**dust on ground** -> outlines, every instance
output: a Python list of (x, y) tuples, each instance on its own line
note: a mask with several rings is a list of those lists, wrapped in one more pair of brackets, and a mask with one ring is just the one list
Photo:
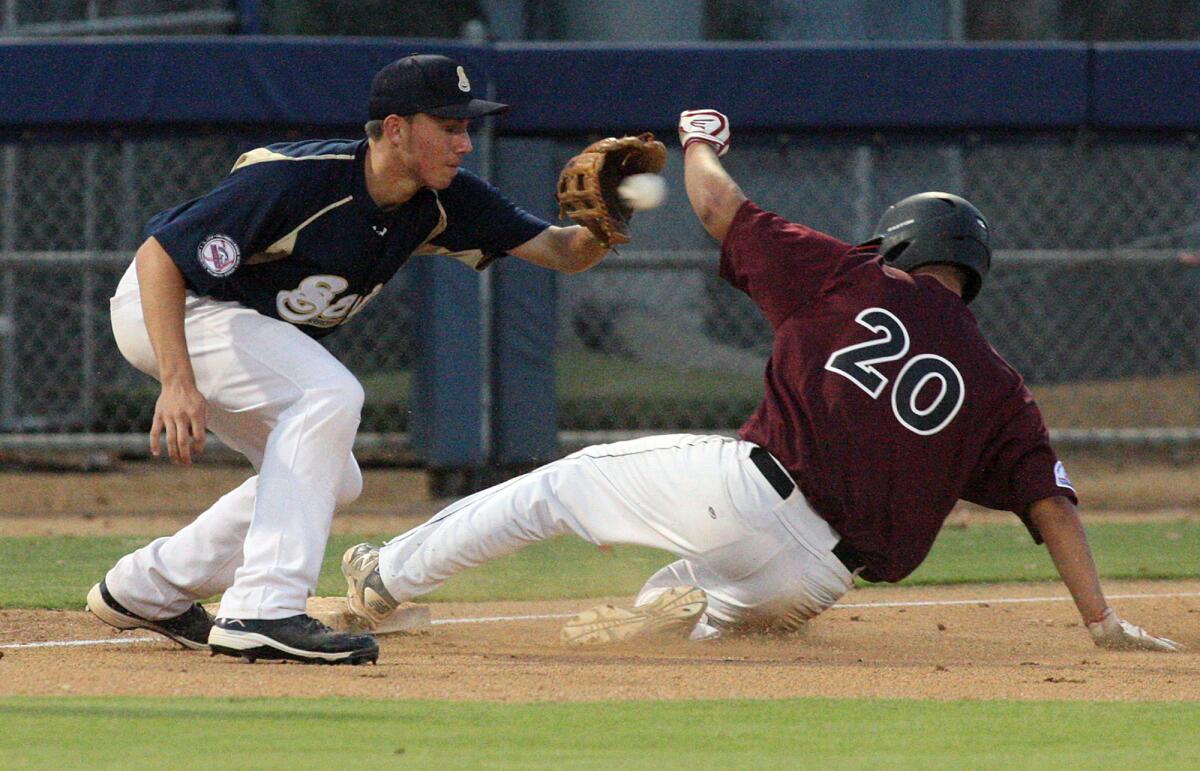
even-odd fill
[[(346, 696), (350, 697), (482, 700), (502, 702), (822, 696), (952, 699), (1200, 700), (1200, 579), (1167, 582), (1113, 581), (1104, 585), (1121, 615), (1188, 646), (1183, 653), (1110, 652), (1094, 648), (1061, 584), (861, 588), (793, 636), (724, 639), (703, 643), (663, 640), (605, 648), (570, 650), (557, 641), (562, 618), (442, 624), (453, 619), (572, 614), (598, 601), (578, 600), (431, 605), (436, 625), (418, 635), (384, 635), (377, 666), (328, 667), (262, 662), (253, 665), (183, 649), (163, 639), (118, 644), (149, 633), (118, 633), (79, 611), (0, 610), (0, 695)], [(153, 536), (173, 531), (250, 474), (248, 467), (202, 464), (184, 470), (164, 463), (128, 463), (102, 473), (0, 472), (0, 535), (112, 534)], [(1120, 458), (1067, 458), (1087, 518), (1164, 518), (1194, 520), (1200, 516), (1200, 463)], [(363, 497), (333, 520), (335, 532), (371, 534), (398, 532), (432, 514), (446, 502), (430, 498), (422, 471), (370, 468)], [(963, 506), (949, 524), (988, 519), (1017, 523), (1014, 517)], [(15, 645), (99, 639), (102, 644), (66, 647), (10, 647)], [(921, 605), (879, 605), (902, 602), (961, 603)]]
[[(243, 661), (183, 649), (166, 640), (62, 648), (0, 648), (0, 695), (111, 695), (249, 697), (253, 696), (403, 698), (498, 702), (824, 697), (1134, 701), (1195, 701), (1200, 699), (1200, 580), (1162, 582), (1109, 582), (1107, 588), (1121, 614), (1188, 646), (1183, 653), (1117, 652), (1094, 648), (1062, 586), (1055, 584), (869, 588), (856, 590), (797, 634), (708, 641), (662, 640), (574, 650), (557, 642), (561, 618), (437, 624), (419, 635), (382, 635), (380, 663), (355, 667)], [(117, 633), (81, 611), (0, 611), (0, 646), (60, 640), (127, 640), (150, 636), (143, 632)], [(574, 613), (598, 601), (575, 601), (432, 604), (434, 621)], [(963, 603), (955, 605), (879, 605), (914, 601)]]

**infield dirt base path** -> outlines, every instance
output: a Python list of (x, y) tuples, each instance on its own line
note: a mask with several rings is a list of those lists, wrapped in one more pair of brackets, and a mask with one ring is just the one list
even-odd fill
[[(377, 666), (327, 667), (261, 662), (253, 664), (181, 649), (165, 639), (119, 644), (149, 633), (117, 633), (81, 611), (0, 610), (0, 694), (419, 698), (511, 702), (617, 699), (776, 698), (799, 696), (973, 699), (1200, 700), (1200, 579), (1170, 582), (1104, 582), (1114, 606), (1123, 616), (1188, 646), (1179, 654), (1103, 651), (1092, 646), (1061, 584), (924, 587), (872, 587), (856, 590), (797, 635), (718, 640), (704, 643), (666, 641), (581, 650), (567, 649), (557, 641), (561, 619), (438, 624), (453, 619), (574, 613), (602, 600), (431, 605), (435, 626), (417, 636), (381, 636), (382, 654)], [(245, 468), (210, 465), (180, 471), (165, 464), (127, 464), (109, 474), (0, 473), (0, 535), (155, 535), (171, 532), (190, 521), (198, 510), (246, 477)], [(1088, 500), (1084, 517), (1192, 519), (1200, 514), (1200, 464), (1082, 459), (1071, 468)], [(444, 503), (429, 499), (422, 474), (407, 471), (367, 470), (367, 492), (349, 511), (334, 518), (335, 532), (396, 533), (430, 516)], [(105, 644), (52, 647), (10, 647), (16, 645), (92, 640)], [(910, 600), (965, 604), (885, 606)], [(1006, 599), (1056, 597), (1059, 601), (1018, 603)], [(1120, 599), (1125, 594), (1153, 594), (1157, 597)], [(1013, 521), (1012, 515), (969, 515)]]
[[(1109, 595), (1151, 594), (1160, 596), (1112, 600), (1123, 615), (1188, 646), (1184, 653), (1107, 652), (1093, 647), (1061, 585), (1043, 584), (857, 589), (798, 634), (781, 637), (763, 636), (696, 643), (670, 640), (571, 650), (557, 642), (561, 619), (439, 623), (419, 635), (384, 635), (378, 666), (332, 667), (263, 662), (255, 663), (183, 650), (167, 640), (65, 647), (6, 647), (14, 644), (52, 641), (117, 640), (148, 636), (140, 632), (118, 634), (81, 611), (0, 611), (0, 694), (257, 697), (261, 696), (407, 698), (509, 702), (649, 699), (782, 698), (804, 696), (955, 699), (1200, 700), (1200, 580), (1166, 582), (1107, 582)], [(434, 620), (573, 613), (596, 601), (432, 604)], [(967, 602), (924, 606), (881, 605), (912, 601)], [(1057, 597), (1065, 601), (1006, 602), (1013, 599)]]

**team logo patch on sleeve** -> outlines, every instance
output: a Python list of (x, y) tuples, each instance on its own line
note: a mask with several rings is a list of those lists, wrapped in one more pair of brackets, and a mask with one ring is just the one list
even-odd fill
[(198, 250), (198, 258), (201, 264), (208, 273), (215, 277), (225, 277), (234, 272), (240, 264), (240, 250), (237, 244), (228, 236), (217, 234), (208, 237), (201, 244)]
[(1062, 461), (1057, 461), (1054, 467), (1055, 480), (1057, 485), (1075, 491), (1063, 464)]

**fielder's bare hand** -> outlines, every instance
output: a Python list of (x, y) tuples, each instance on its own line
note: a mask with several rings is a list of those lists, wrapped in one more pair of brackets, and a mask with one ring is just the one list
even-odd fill
[(156, 404), (150, 435), (150, 449), (155, 458), (161, 455), (160, 435), (165, 431), (168, 454), (172, 461), (184, 465), (189, 465), (194, 455), (198, 455), (204, 450), (207, 421), (207, 402), (193, 383), (164, 385)]
[(1111, 608), (1107, 608), (1099, 621), (1089, 622), (1087, 627), (1096, 645), (1103, 648), (1118, 650), (1144, 650), (1168, 652), (1178, 651), (1183, 646), (1171, 640), (1152, 635), (1140, 627), (1119, 618)]

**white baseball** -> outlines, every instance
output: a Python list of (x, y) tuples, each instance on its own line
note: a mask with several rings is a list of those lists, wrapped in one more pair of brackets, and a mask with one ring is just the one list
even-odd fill
[(635, 210), (645, 210), (654, 208), (662, 204), (667, 194), (667, 184), (662, 176), (652, 173), (642, 173), (628, 176), (618, 186), (617, 191), (623, 201), (631, 208)]

